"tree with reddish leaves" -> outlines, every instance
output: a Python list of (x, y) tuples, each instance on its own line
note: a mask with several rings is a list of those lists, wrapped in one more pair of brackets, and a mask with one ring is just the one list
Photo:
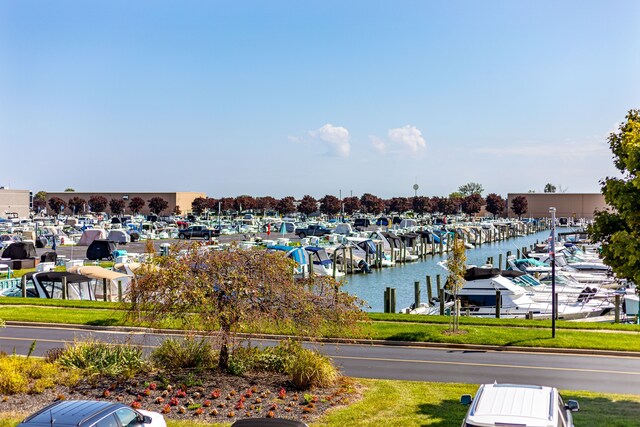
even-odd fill
[(302, 213), (307, 216), (317, 211), (318, 209), (318, 203), (315, 198), (309, 195), (305, 195), (301, 200), (297, 208), (298, 212)]
[(210, 212), (217, 212), (219, 207), (222, 209), (222, 205), (218, 199), (212, 198), (207, 197), (204, 202), (204, 208)]
[(109, 203), (108, 199), (105, 196), (94, 195), (89, 198), (88, 203), (90, 210), (95, 213), (104, 212), (107, 207)]
[(360, 200), (361, 204), (361, 210), (365, 213), (378, 214), (384, 211), (385, 207), (385, 203), (383, 199), (369, 193), (366, 193), (361, 196)]
[(160, 197), (154, 197), (149, 200), (148, 204), (149, 206), (149, 210), (153, 213), (159, 216), (161, 212), (168, 208), (169, 204), (167, 201)]
[(206, 198), (202, 197), (198, 197), (193, 200), (191, 205), (192, 209), (192, 213), (196, 215), (202, 215), (206, 207)]
[(195, 332), (214, 335), (219, 357), (218, 366), (226, 370), (236, 334), (244, 330), (258, 330), (265, 325), (290, 328), (293, 335), (301, 336), (316, 336), (322, 333), (330, 333), (335, 336), (350, 336), (360, 331), (366, 315), (361, 309), (362, 302), (355, 297), (341, 290), (342, 283), (330, 277), (315, 276), (301, 281), (294, 280), (293, 275), (294, 262), (280, 253), (261, 250), (239, 250), (236, 246), (214, 251), (203, 251), (194, 246), (185, 253), (172, 249), (167, 256), (153, 258), (149, 266), (136, 271), (136, 284), (130, 289), (128, 311), (132, 319), (143, 320), (154, 325), (160, 325), (168, 319), (173, 319)]
[(481, 209), (485, 202), (481, 195), (478, 193), (474, 193), (470, 195), (463, 198), (461, 203), (461, 207), (463, 212), (468, 215), (472, 215), (478, 213)]
[(412, 205), (411, 201), (405, 197), (395, 197), (390, 200), (388, 206), (389, 210), (393, 212), (402, 213), (409, 211), (411, 209)]
[(136, 196), (131, 199), (128, 206), (132, 213), (135, 215), (139, 214), (142, 209), (146, 204), (146, 202), (141, 198)]
[(429, 198), (424, 196), (419, 196), (412, 198), (412, 208), (414, 212), (418, 214), (423, 215), (431, 211), (431, 202)]
[(228, 197), (224, 197), (220, 199), (219, 198), (220, 207), (223, 212), (230, 212), (236, 210), (234, 209), (235, 203), (235, 198)]
[(457, 214), (461, 203), (461, 199), (454, 197), (435, 197), (432, 201), (435, 205), (434, 210), (442, 214), (448, 215), (452, 215)]
[(263, 211), (275, 209), (278, 201), (273, 197), (269, 196), (263, 196), (265, 197), (260, 197), (256, 198), (256, 209), (263, 210)]
[(285, 215), (293, 213), (296, 210), (295, 205), (295, 198), (291, 196), (287, 196), (279, 200), (277, 204), (277, 209), (281, 215)]
[(356, 212), (360, 211), (362, 208), (361, 203), (359, 198), (354, 196), (350, 196), (352, 197), (345, 197), (343, 200), (343, 206), (344, 212), (350, 215), (354, 214)]
[(495, 193), (490, 193), (486, 198), (486, 211), (490, 213), (495, 217), (500, 215), (504, 213), (506, 205), (505, 200), (499, 195)]
[(33, 203), (33, 210), (37, 213), (41, 212), (42, 210), (46, 208), (46, 199), (44, 199), (34, 198)]
[(234, 209), (239, 212), (250, 210), (254, 209), (255, 205), (255, 198), (251, 196), (246, 195), (242, 195), (235, 198), (234, 203)]
[(111, 213), (114, 215), (120, 215), (124, 213), (125, 205), (125, 201), (121, 199), (112, 199), (108, 202)]
[(342, 208), (341, 204), (340, 199), (335, 196), (331, 195), (325, 195), (320, 201), (320, 212), (327, 215), (332, 215), (330, 216), (336, 215), (341, 212)]
[(71, 210), (72, 214), (76, 215), (84, 210), (87, 201), (77, 196), (73, 196), (75, 197), (70, 198), (68, 202), (68, 208)]
[(526, 197), (524, 196), (516, 196), (512, 201), (511, 205), (511, 209), (515, 215), (517, 215), (519, 219), (520, 219), (522, 215), (526, 213), (528, 210), (528, 202)]
[(61, 214), (60, 213), (64, 208), (65, 201), (58, 197), (52, 197), (48, 200), (48, 204), (51, 210), (57, 215)]

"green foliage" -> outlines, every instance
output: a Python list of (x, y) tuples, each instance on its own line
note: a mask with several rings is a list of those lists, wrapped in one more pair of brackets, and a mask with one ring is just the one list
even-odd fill
[(219, 355), (218, 364), (223, 369), (228, 368), (229, 352), (234, 335), (242, 328), (250, 328), (268, 321), (274, 324), (287, 323), (293, 326), (298, 334), (315, 336), (328, 325), (335, 329), (351, 329), (365, 316), (356, 298), (340, 290), (341, 284), (331, 278), (317, 277), (303, 281), (296, 281), (293, 277), (293, 261), (279, 253), (260, 250), (240, 250), (235, 246), (219, 251), (204, 251), (192, 245), (185, 256), (176, 248), (167, 256), (154, 259), (157, 267), (147, 268), (137, 274), (136, 286), (131, 290), (130, 318), (154, 323), (165, 322), (169, 318), (184, 322), (185, 327), (217, 334)]
[(556, 186), (550, 183), (547, 183), (544, 188), (544, 192), (547, 193), (555, 193), (557, 188)]
[(626, 122), (620, 125), (617, 132), (611, 133), (608, 140), (612, 152), (615, 167), (623, 174), (623, 178), (608, 178), (601, 181), (603, 194), (608, 205), (614, 208), (614, 211), (596, 211), (594, 224), (588, 228), (592, 239), (603, 243), (602, 254), (605, 263), (611, 266), (613, 270), (619, 277), (629, 279), (640, 284), (640, 110), (630, 110), (626, 117)]
[(142, 369), (145, 365), (142, 354), (142, 348), (129, 343), (119, 344), (111, 344), (94, 340), (89, 340), (85, 341), (76, 341), (73, 345), (66, 347), (62, 354), (58, 357), (58, 363), (63, 366), (79, 369), (91, 374), (102, 374), (111, 376), (126, 375), (134, 374)]
[(169, 338), (164, 340), (151, 354), (151, 359), (158, 368), (165, 369), (176, 369), (193, 368), (200, 369), (209, 368), (215, 365), (217, 354), (213, 349), (208, 339), (200, 337), (187, 336), (183, 339), (179, 338)]
[(327, 387), (335, 385), (340, 376), (338, 371), (328, 357), (314, 351), (304, 348), (298, 343), (291, 343), (291, 349), (293, 356), (287, 368), (287, 372), (291, 377), (292, 384), (302, 390), (314, 387)]
[(468, 183), (460, 186), (458, 190), (458, 192), (462, 194), (462, 197), (466, 197), (475, 194), (481, 195), (481, 194), (484, 190), (482, 185), (478, 183), (474, 182), (470, 182)]
[(263, 348), (247, 346), (240, 346), (235, 349), (230, 359), (228, 371), (234, 375), (243, 375), (248, 372), (252, 371), (259, 372), (272, 372), (281, 373), (286, 372), (287, 368), (299, 347), (294, 344), (290, 341), (283, 341), (274, 347), (267, 347)]
[(0, 356), (0, 394), (35, 393), (41, 393), (46, 389), (54, 387), (58, 383), (68, 383), (69, 377), (68, 373), (55, 364), (45, 362), (40, 359), (26, 358), (15, 356)]

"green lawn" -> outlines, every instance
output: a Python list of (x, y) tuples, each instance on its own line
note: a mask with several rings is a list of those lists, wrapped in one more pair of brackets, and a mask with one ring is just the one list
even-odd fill
[[(476, 385), (464, 384), (377, 380), (357, 380), (363, 386), (363, 398), (349, 407), (331, 410), (316, 422), (309, 424), (314, 427), (393, 427), (397, 426), (410, 427), (432, 426), (443, 427), (459, 427), (468, 407), (459, 404), (459, 399), (462, 394), (474, 394), (477, 389)], [(574, 399), (579, 401), (581, 409), (574, 416), (576, 426), (605, 427), (627, 427), (637, 426), (640, 415), (640, 396), (565, 391), (561, 393), (565, 400)], [(209, 424), (191, 421), (168, 421), (168, 427), (227, 426), (230, 424)], [(0, 427), (14, 427), (20, 418), (0, 415)]]

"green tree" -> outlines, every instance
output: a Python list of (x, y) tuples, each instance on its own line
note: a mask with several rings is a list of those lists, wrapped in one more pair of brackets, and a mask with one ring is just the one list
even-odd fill
[(74, 189), (70, 187), (67, 188), (63, 191), (66, 192), (75, 192), (75, 189)]
[(550, 183), (547, 183), (544, 188), (544, 192), (547, 193), (555, 193), (557, 188), (556, 186)]
[(636, 283), (640, 283), (640, 111), (636, 109), (628, 112), (625, 122), (620, 125), (617, 131), (610, 134), (608, 140), (613, 155), (614, 165), (622, 174), (623, 178), (607, 178), (601, 181), (602, 190), (606, 203), (614, 209), (610, 210), (596, 211), (594, 223), (588, 228), (592, 240), (602, 242), (602, 254), (604, 262), (611, 267), (618, 277), (629, 279)]
[(447, 268), (449, 272), (445, 286), (453, 296), (455, 304), (454, 310), (451, 310), (450, 323), (450, 331), (453, 333), (457, 333), (459, 328), (460, 306), (460, 302), (458, 298), (459, 292), (462, 288), (465, 282), (464, 277), (466, 270), (466, 255), (464, 242), (456, 236), (452, 243), (452, 250), (450, 253), (447, 263)]
[(33, 210), (38, 213), (42, 211), (42, 210), (46, 208), (47, 200), (47, 193), (43, 191), (38, 191), (33, 198)]
[(474, 194), (478, 194), (480, 195), (484, 190), (482, 185), (478, 183), (472, 182), (468, 183), (460, 186), (458, 190), (463, 196), (464, 197), (469, 196)]
[(217, 251), (202, 251), (194, 246), (184, 255), (173, 249), (168, 256), (153, 258), (155, 264), (136, 272), (136, 284), (131, 288), (129, 310), (131, 318), (144, 320), (157, 325), (169, 318), (181, 321), (186, 328), (216, 334), (219, 353), (218, 365), (224, 369), (228, 367), (229, 357), (235, 335), (241, 330), (256, 330), (265, 325), (284, 328), (302, 336), (317, 336), (324, 331), (334, 335), (358, 328), (359, 321), (365, 317), (356, 298), (340, 290), (341, 283), (330, 277), (316, 277), (297, 282), (293, 277), (293, 261), (279, 253), (260, 250), (242, 250), (232, 247)]

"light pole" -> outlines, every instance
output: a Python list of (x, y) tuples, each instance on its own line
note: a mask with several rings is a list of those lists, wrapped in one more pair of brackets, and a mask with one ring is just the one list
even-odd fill
[(551, 214), (551, 233), (549, 245), (549, 251), (550, 259), (552, 270), (552, 332), (552, 338), (555, 338), (556, 332), (556, 315), (557, 299), (555, 287), (555, 230), (555, 221), (556, 207), (550, 207), (549, 211)]

